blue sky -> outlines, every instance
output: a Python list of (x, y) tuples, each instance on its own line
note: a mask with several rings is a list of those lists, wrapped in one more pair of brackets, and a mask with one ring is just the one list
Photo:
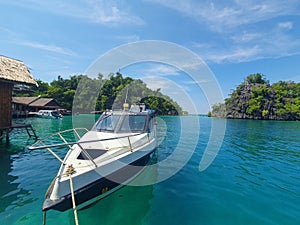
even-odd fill
[[(50, 82), (60, 76), (67, 78), (71, 75), (83, 74), (96, 59), (108, 51), (121, 45), (133, 42), (147, 40), (160, 40), (175, 43), (196, 53), (207, 65), (215, 76), (225, 97), (248, 75), (252, 73), (264, 73), (271, 83), (281, 80), (293, 80), (300, 83), (300, 2), (296, 0), (269, 0), (265, 1), (247, 0), (210, 1), (206, 0), (165, 0), (113, 1), (89, 0), (54, 0), (50, 1), (32, 0), (22, 0), (16, 1), (0, 0), (0, 54), (21, 60), (29, 67), (35, 78)], [(191, 82), (183, 82), (175, 68), (160, 63), (148, 63), (143, 66), (134, 65), (120, 70), (123, 74), (133, 76), (146, 76), (150, 72), (167, 76), (174, 82), (181, 82), (189, 96), (195, 97), (195, 88)], [(197, 112), (204, 113), (209, 110), (207, 103), (199, 104)], [(168, 82), (157, 82), (162, 91), (170, 87)], [(205, 101), (204, 97), (199, 97), (199, 102)]]

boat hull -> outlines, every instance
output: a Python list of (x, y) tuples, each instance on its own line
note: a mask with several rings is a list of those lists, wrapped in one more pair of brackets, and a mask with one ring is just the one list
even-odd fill
[[(130, 181), (141, 172), (150, 161), (151, 157), (155, 150), (154, 148), (146, 154), (127, 165), (104, 177), (99, 175), (99, 179), (98, 179), (79, 189), (74, 192), (75, 197), (76, 205), (79, 205), (88, 201), (95, 198), (100, 199), (105, 196), (109, 193), (111, 193)], [(60, 211), (65, 211), (72, 208), (72, 197), (70, 193), (60, 198), (53, 200), (48, 196), (45, 200), (43, 205), (42, 210), (45, 211), (52, 209)]]

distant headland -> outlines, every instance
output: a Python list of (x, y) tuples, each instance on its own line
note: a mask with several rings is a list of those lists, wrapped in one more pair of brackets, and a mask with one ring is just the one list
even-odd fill
[(248, 75), (245, 79), (225, 100), (225, 103), (219, 103), (212, 106), (212, 111), (208, 113), (208, 116), (238, 119), (276, 120), (300, 120), (300, 83), (296, 83), (292, 81), (281, 81), (272, 84), (260, 73)]

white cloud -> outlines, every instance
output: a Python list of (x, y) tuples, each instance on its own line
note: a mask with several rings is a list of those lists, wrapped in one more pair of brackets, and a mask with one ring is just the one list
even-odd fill
[(72, 56), (76, 56), (76, 55), (73, 51), (51, 44), (48, 45), (40, 43), (28, 41), (21, 41), (16, 44), (18, 44), (29, 47), (38, 49), (47, 51), (56, 53), (61, 54)]
[(160, 89), (165, 91), (168, 90), (172, 90), (172, 88), (170, 88), (172, 83), (170, 80), (161, 78), (162, 77), (152, 76), (146, 76), (142, 78), (143, 82), (145, 82), (150, 89), (155, 90)]
[(0, 27), (0, 31), (1, 35), (0, 36), (0, 40), (3, 39), (7, 40), (9, 38), (11, 39), (12, 38), (17, 35), (16, 34), (14, 31), (13, 31), (5, 27)]
[(122, 1), (116, 1), (94, 0), (63, 0), (65, 1), (57, 0), (46, 1), (36, 0), (24, 0), (20, 1), (8, 1), (4, 4), (9, 4), (31, 9), (38, 11), (56, 14), (62, 16), (76, 18), (85, 20), (89, 22), (115, 26), (118, 25), (130, 24), (139, 25), (144, 24), (144, 21), (139, 17), (135, 15), (131, 12), (129, 7)]
[(272, 30), (264, 33), (244, 33), (239, 35), (235, 35), (230, 38), (231, 42), (227, 46), (223, 46), (217, 42), (216, 43), (203, 45), (204, 44), (193, 43), (193, 46), (201, 57), (207, 62), (221, 63), (226, 62), (236, 63), (252, 61), (265, 58), (277, 58), (287, 56), (296, 55), (300, 54), (300, 40), (290, 36), (281, 31), (277, 29)]
[(158, 65), (154, 65), (149, 69), (148, 69), (146, 73), (149, 75), (166, 76), (175, 76), (180, 74), (180, 71), (178, 69), (168, 65), (160, 64)]
[(87, 5), (87, 9), (85, 13), (85, 15), (90, 21), (102, 24), (111, 24), (115, 25), (128, 24), (140, 25), (144, 24), (144, 21), (139, 17), (131, 13), (129, 7), (117, 1), (107, 1), (101, 0), (103, 1), (95, 0), (89, 0)]
[(293, 27), (293, 23), (291, 22), (282, 22), (278, 24), (278, 27), (281, 29), (287, 30), (291, 30)]
[(167, 0), (163, 1), (159, 0), (152, 0), (149, 2), (155, 2), (175, 10), (194, 19), (199, 22), (206, 24), (213, 31), (221, 32), (222, 33), (227, 32), (242, 25), (251, 24), (281, 16), (290, 15), (299, 15), (300, 2), (296, 0), (288, 0), (284, 1), (278, 0), (261, 1), (257, 0), (236, 0), (226, 1), (220, 0), (208, 1), (186, 0)]
[(202, 56), (206, 61), (211, 62), (219, 63), (228, 62), (237, 63), (251, 61), (259, 58), (261, 51), (258, 46), (255, 46), (251, 47), (243, 47), (228, 49), (221, 51), (215, 50), (211, 50), (207, 52), (205, 52)]
[(209, 44), (205, 44), (193, 42), (192, 45), (195, 50), (202, 59), (206, 62), (220, 63), (227, 62), (236, 63), (254, 60), (255, 59), (260, 55), (261, 51), (258, 45), (249, 45), (242, 43), (243, 44), (237, 42), (240, 42), (237, 37), (235, 37), (237, 40), (235, 45), (230, 45), (226, 47), (218, 45), (220, 43)]
[(235, 34), (229, 38), (236, 43), (248, 43), (252, 41), (256, 41), (264, 37), (264, 35), (263, 33), (253, 32), (245, 32), (244, 30), (244, 32), (236, 34)]
[(278, 18), (285, 16), (300, 15), (300, 2), (296, 0), (289, 0), (285, 1), (277, 0), (270, 0), (266, 1), (256, 0), (230, 0), (226, 1), (218, 0), (205, 1), (189, 0), (168, 0), (162, 1), (156, 0), (152, 0), (148, 2), (154, 2), (175, 10), (182, 14), (191, 18), (209, 32), (202, 32), (207, 38), (205, 42), (192, 42), (192, 47), (204, 61), (216, 63), (231, 62), (237, 63), (266, 58), (275, 58), (293, 55), (300, 54), (300, 40), (291, 32), (287, 32), (294, 28), (293, 21), (283, 21), (278, 23)]
[(209, 80), (204, 79), (200, 80), (195, 81), (197, 80), (195, 80), (185, 81), (184, 84), (189, 85), (195, 85), (196, 84), (197, 85), (201, 83), (206, 83), (211, 81)]

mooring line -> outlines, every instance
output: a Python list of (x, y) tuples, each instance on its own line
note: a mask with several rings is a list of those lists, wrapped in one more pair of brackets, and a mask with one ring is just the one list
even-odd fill
[(74, 215), (75, 224), (78, 225), (79, 225), (77, 211), (75, 199), (73, 184), (72, 179), (72, 172), (75, 172), (73, 171), (74, 169), (73, 167), (69, 168), (71, 167), (67, 168), (71, 170), (70, 172), (66, 172), (69, 174), (70, 187), (71, 191), (72, 203), (73, 207)]
[(44, 211), (43, 216), (43, 225), (46, 225), (46, 211)]
[[(74, 188), (73, 186), (72, 175), (75, 171), (73, 166), (71, 165), (69, 165), (65, 173), (64, 174), (68, 176), (69, 176), (70, 186), (72, 201), (73, 208), (74, 214), (75, 225), (79, 225), (79, 222), (78, 217), (76, 204), (75, 199)], [(46, 225), (46, 211), (44, 211), (43, 220), (43, 225)], [(52, 182), (51, 184), (59, 177), (58, 175)]]

